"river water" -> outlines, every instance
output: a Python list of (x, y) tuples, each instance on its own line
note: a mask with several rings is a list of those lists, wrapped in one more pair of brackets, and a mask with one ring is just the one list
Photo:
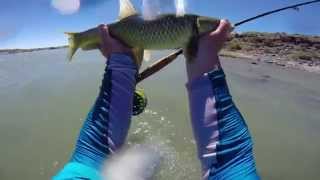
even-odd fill
[[(0, 140), (1, 144), (0, 153), (0, 180), (22, 179), (29, 180), (37, 180), (48, 179), (60, 169), (70, 156), (79, 130), (88, 111), (96, 98), (104, 67), (103, 58), (96, 52), (78, 53), (73, 63), (66, 62), (66, 49), (6, 55), (0, 55)], [(292, 180), (309, 179), (316, 179), (320, 177), (320, 75), (294, 70), (290, 70), (266, 64), (252, 65), (246, 61), (223, 58), (223, 64), (234, 99), (247, 121), (254, 139), (257, 164), (258, 169), (263, 179), (288, 179)], [(199, 164), (196, 156), (194, 143), (191, 130), (185, 89), (184, 85), (186, 80), (183, 59), (181, 58), (175, 62), (157, 75), (152, 77), (141, 84), (144, 88), (149, 98), (149, 105), (144, 114), (134, 118), (128, 141), (129, 146), (146, 142), (152, 142), (165, 145), (164, 152), (165, 157), (155, 179), (192, 180), (199, 179)], [(153, 58), (161, 57), (168, 52), (156, 53)]]

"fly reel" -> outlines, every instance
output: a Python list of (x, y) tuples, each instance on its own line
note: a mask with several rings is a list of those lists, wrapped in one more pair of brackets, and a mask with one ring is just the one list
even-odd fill
[(134, 93), (133, 106), (133, 116), (136, 116), (142, 113), (145, 109), (147, 105), (148, 101), (143, 89), (139, 88), (136, 88)]

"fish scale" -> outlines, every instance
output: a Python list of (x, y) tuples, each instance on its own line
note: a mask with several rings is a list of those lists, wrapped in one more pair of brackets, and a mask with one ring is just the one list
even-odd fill
[(189, 16), (181, 17), (177, 17), (174, 15), (166, 15), (161, 17), (157, 20), (149, 21), (145, 21), (140, 18), (142, 17), (132, 17), (122, 22), (116, 23), (109, 25), (109, 27), (111, 34), (117, 37), (120, 37), (121, 40), (127, 44), (132, 47), (138, 46), (144, 49), (170, 49), (177, 48), (181, 47), (181, 44), (188, 42), (192, 35), (194, 21), (196, 20), (196, 16), (192, 16), (192, 18)]

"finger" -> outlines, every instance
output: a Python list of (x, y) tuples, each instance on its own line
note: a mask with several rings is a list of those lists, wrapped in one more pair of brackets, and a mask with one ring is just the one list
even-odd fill
[(231, 24), (228, 20), (222, 19), (220, 22), (220, 23), (216, 31), (214, 32), (221, 33), (225, 33), (230, 32), (232, 28)]
[(101, 48), (108, 47), (110, 37), (107, 26), (105, 25), (100, 25), (98, 26), (101, 37), (101, 46), (102, 44)]

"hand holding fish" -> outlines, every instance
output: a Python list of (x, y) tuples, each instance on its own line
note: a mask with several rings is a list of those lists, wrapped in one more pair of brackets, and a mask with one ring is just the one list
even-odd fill
[(122, 43), (118, 40), (110, 36), (108, 29), (109, 28), (105, 25), (99, 25), (98, 28), (100, 33), (101, 39), (101, 43), (99, 47), (99, 48), (101, 52), (104, 57), (109, 59), (110, 55), (114, 53), (119, 53), (126, 54), (132, 57), (133, 57), (131, 49)]
[(218, 55), (219, 52), (222, 48), (225, 42), (230, 38), (230, 34), (232, 30), (232, 26), (228, 20), (221, 20), (219, 25), (217, 29), (204, 35), (199, 39), (198, 52), (195, 61), (186, 61), (187, 71), (189, 81), (190, 81), (212, 70), (221, 66), (220, 63)]

